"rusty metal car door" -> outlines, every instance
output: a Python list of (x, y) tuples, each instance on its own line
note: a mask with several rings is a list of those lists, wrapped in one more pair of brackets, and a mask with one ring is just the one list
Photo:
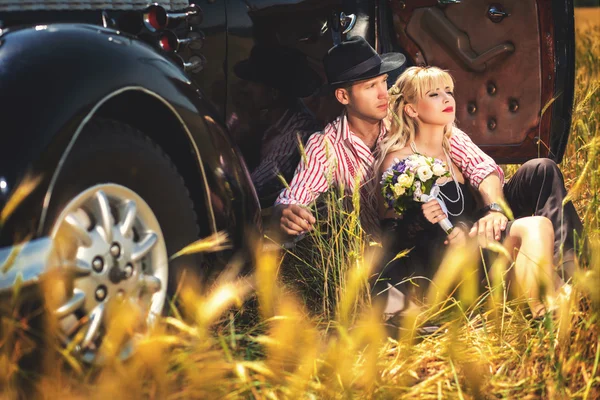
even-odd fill
[(504, 0), (497, 2), (473, 0), (386, 0), (382, 7), (380, 33), (381, 39), (380, 52), (401, 48), (415, 65), (424, 64), (438, 66), (448, 70), (456, 81), (457, 123), (479, 145), (500, 163), (520, 162), (536, 157), (548, 157), (561, 161), (568, 135), (573, 98), (574, 56), (573, 11), (571, 0)]

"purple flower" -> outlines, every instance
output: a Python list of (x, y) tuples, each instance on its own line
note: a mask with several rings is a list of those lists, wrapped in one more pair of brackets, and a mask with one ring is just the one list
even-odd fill
[(393, 165), (393, 169), (399, 173), (400, 174), (404, 173), (406, 169), (406, 165), (404, 161), (404, 160), (402, 161), (397, 163)]

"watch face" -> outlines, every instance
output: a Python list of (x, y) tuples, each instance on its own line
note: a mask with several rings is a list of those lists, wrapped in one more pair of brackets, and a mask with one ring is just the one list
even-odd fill
[(489, 209), (493, 211), (503, 212), (503, 210), (501, 206), (499, 204), (495, 203), (491, 203), (489, 206)]

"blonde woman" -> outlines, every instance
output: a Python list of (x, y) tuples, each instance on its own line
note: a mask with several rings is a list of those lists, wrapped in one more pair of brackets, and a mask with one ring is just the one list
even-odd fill
[[(403, 297), (394, 294), (397, 290), (397, 284), (413, 274), (433, 278), (446, 248), (465, 242), (473, 225), (478, 220), (475, 200), (469, 184), (458, 165), (453, 162), (450, 153), (456, 105), (453, 94), (454, 86), (453, 79), (447, 72), (435, 67), (410, 67), (400, 76), (390, 91), (390, 112), (388, 116), (388, 134), (379, 146), (376, 168), (379, 177), (396, 162), (416, 153), (442, 160), (451, 177), (442, 178), (437, 182), (440, 187), (440, 195), (447, 209), (447, 215), (436, 201), (428, 202), (400, 217), (393, 209), (388, 208), (380, 190), (378, 192), (379, 207), (378, 211), (383, 231), (384, 247), (389, 260), (402, 250), (411, 249), (407, 257), (395, 260), (386, 265), (379, 280), (387, 286), (388, 299), (385, 311), (389, 315), (399, 311), (404, 306), (403, 302), (394, 303), (393, 299)], [(541, 216), (530, 216), (503, 223), (501, 237), (497, 237), (513, 250), (518, 249), (514, 263), (514, 275), (516, 282), (527, 297), (533, 316), (543, 315), (546, 310), (545, 304), (552, 302), (556, 287), (561, 283), (553, 268), (554, 229), (549, 219)], [(437, 224), (448, 216), (454, 227), (448, 234)], [(543, 296), (540, 289), (540, 282), (552, 282)]]

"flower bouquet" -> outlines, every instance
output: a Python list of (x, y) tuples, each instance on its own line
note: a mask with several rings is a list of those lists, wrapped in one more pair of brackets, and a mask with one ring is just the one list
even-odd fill
[[(438, 198), (439, 191), (439, 187), (435, 182), (441, 177), (450, 177), (451, 175), (446, 169), (445, 163), (441, 160), (415, 153), (402, 160), (395, 158), (393, 164), (383, 173), (381, 182), (382, 192), (387, 207), (393, 209), (401, 216), (408, 210), (416, 207), (419, 202), (425, 202), (436, 199), (439, 202), (444, 212), (447, 214), (447, 210), (443, 201)], [(438, 223), (447, 234), (452, 230), (452, 224), (447, 217)]]

